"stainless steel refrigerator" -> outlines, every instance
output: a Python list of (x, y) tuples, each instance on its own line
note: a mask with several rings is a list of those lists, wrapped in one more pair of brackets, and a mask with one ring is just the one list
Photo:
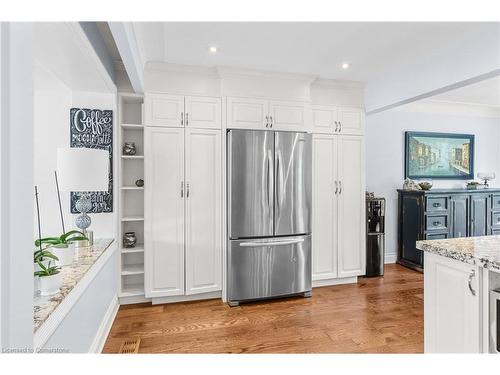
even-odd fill
[(228, 273), (227, 277), (228, 303), (233, 306), (245, 301), (297, 294), (311, 295), (311, 162), (311, 134), (292, 132), (240, 130), (228, 130), (228, 174)]

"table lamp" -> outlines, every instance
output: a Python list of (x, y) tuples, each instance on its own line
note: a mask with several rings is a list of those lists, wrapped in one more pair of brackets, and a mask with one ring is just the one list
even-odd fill
[(57, 153), (57, 172), (59, 187), (62, 191), (74, 192), (78, 192), (78, 199), (75, 205), (80, 214), (75, 221), (76, 226), (85, 234), (87, 234), (87, 229), (91, 223), (91, 219), (87, 214), (92, 208), (90, 192), (108, 191), (109, 183), (109, 152), (105, 150), (84, 148), (58, 148)]

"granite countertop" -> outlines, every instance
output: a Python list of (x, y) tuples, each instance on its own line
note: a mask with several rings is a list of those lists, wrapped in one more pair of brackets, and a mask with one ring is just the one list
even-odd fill
[(94, 241), (94, 245), (90, 247), (76, 248), (76, 256), (77, 260), (72, 264), (67, 266), (62, 267), (61, 271), (63, 280), (62, 287), (58, 293), (50, 296), (40, 296), (39, 292), (34, 297), (34, 331), (36, 332), (41, 325), (47, 320), (50, 315), (62, 302), (99, 258), (109, 247), (114, 239), (100, 239)]
[(459, 238), (439, 240), (433, 240), (417, 241), (416, 247), (421, 250), (449, 258), (476, 265), (489, 269), (496, 272), (500, 272), (500, 235), (494, 236), (471, 237), (463, 238)]

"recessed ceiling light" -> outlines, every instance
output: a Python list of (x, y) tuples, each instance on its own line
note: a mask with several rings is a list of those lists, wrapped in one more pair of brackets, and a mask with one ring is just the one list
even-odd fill
[(217, 52), (217, 48), (215, 46), (211, 46), (209, 49), (210, 53), (215, 53)]
[(344, 62), (344, 64), (343, 62), (341, 66), (342, 68), (342, 69), (346, 70), (350, 68), (350, 64), (348, 62)]

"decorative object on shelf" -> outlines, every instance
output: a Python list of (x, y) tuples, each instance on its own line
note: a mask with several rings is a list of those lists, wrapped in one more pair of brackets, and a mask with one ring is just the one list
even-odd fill
[(35, 272), (34, 275), (39, 277), (39, 281), (40, 293), (43, 296), (47, 296), (52, 295), (58, 293), (62, 284), (62, 276), (60, 272), (60, 267), (54, 266), (49, 262), (47, 267), (42, 262), (38, 262), (38, 266), (40, 267), (40, 270)]
[(488, 188), (489, 186), (489, 181), (495, 179), (496, 175), (494, 172), (479, 172), (477, 175), (477, 177), (483, 181), (484, 188)]
[(418, 185), (421, 189), (427, 191), (431, 189), (433, 185), (433, 183), (429, 181), (421, 181), (423, 182), (419, 182)]
[(123, 238), (123, 244), (124, 248), (131, 248), (135, 247), (137, 240), (135, 232), (125, 232)]
[(367, 191), (365, 192), (365, 196), (368, 200), (370, 198), (374, 198), (375, 196), (374, 192), (369, 192)]
[(143, 187), (144, 185), (144, 181), (143, 179), (139, 179), (135, 181), (135, 185), (138, 187)]
[[(108, 158), (107, 181), (107, 187), (96, 190), (89, 190), (91, 197), (90, 201), (92, 206), (89, 212), (96, 213), (109, 212), (113, 212), (113, 170), (112, 166), (113, 146), (113, 110), (105, 110), (78, 108), (71, 108), (70, 113), (70, 147), (75, 148), (84, 148), (107, 151)], [(76, 202), (80, 197), (79, 189), (72, 189), (70, 200), (71, 213), (75, 214), (79, 212), (76, 207)]]
[[(108, 152), (104, 150), (81, 148), (59, 148), (57, 151), (57, 173), (62, 191), (78, 191), (78, 199), (75, 203), (76, 211), (82, 213), (76, 219), (76, 224), (85, 236), (87, 228), (91, 225), (91, 219), (88, 215), (88, 212), (104, 212), (96, 209), (100, 202), (92, 202), (92, 196), (96, 199), (103, 198), (102, 195), (91, 195), (90, 192), (104, 191), (108, 188), (109, 164), (109, 157)], [(86, 243), (84, 245), (90, 245)]]
[(420, 132), (405, 132), (405, 178), (420, 179), (430, 178), (437, 179), (471, 179), (474, 175), (474, 135), (462, 134), (436, 133)]
[(47, 250), (49, 247), (55, 258), (54, 258), (56, 266), (65, 266), (73, 263), (75, 256), (75, 242), (82, 241), (87, 242), (88, 238), (81, 231), (73, 230), (56, 237), (50, 237), (37, 239), (34, 245), (41, 248), (42, 244), (47, 246), (42, 250)]
[(416, 183), (416, 182), (409, 178), (406, 178), (404, 181), (403, 186), (403, 190), (418, 191), (423, 189)]
[(477, 190), (477, 188), (479, 184), (479, 182), (475, 181), (470, 181), (468, 182), (467, 183), (466, 188), (469, 190)]
[(123, 155), (131, 156), (136, 155), (136, 146), (135, 142), (125, 142), (123, 148)]

